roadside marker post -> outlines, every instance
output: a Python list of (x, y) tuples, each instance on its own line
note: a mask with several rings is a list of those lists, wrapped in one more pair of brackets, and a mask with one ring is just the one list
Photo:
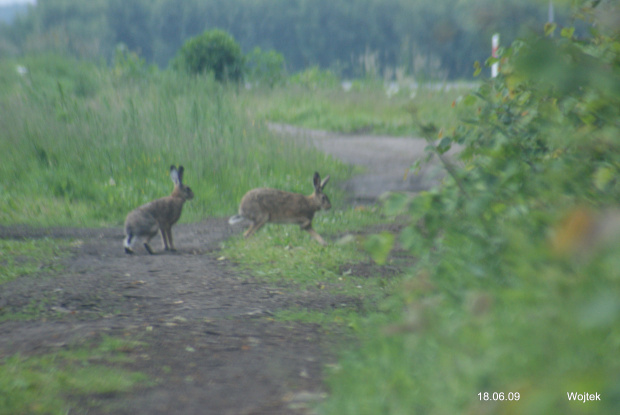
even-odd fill
[[(498, 57), (499, 39), (499, 34), (495, 33), (497, 34), (493, 34), (492, 39), (492, 57), (496, 58)], [(493, 78), (497, 77), (499, 68), (499, 64), (500, 63), (496, 62), (492, 64), (491, 69), (491, 74), (492, 78)]]

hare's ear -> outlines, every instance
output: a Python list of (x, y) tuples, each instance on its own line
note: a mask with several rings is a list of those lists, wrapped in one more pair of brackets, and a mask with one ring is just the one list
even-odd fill
[(313, 177), (313, 181), (314, 187), (316, 190), (320, 190), (321, 181), (320, 176), (318, 172), (315, 172)]
[(328, 182), (330, 178), (330, 175), (328, 175), (321, 181), (320, 185), (320, 189), (322, 190)]
[(174, 165), (171, 165), (170, 170), (170, 177), (174, 184), (177, 185), (180, 183), (180, 177), (179, 173)]
[(183, 180), (184, 168), (181, 164), (178, 169), (178, 175), (179, 183), (181, 183), (182, 185)]

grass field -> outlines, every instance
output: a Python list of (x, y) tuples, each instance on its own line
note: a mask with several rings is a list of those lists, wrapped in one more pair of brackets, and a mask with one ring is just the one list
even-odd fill
[[(0, 146), (4, 162), (1, 166), (0, 221), (5, 224), (22, 223), (42, 225), (86, 225), (121, 224), (130, 210), (153, 199), (168, 195), (173, 187), (168, 175), (170, 164), (182, 164), (186, 167), (185, 181), (197, 195), (186, 207), (182, 220), (195, 221), (207, 216), (227, 215), (235, 211), (241, 196), (252, 187), (270, 186), (306, 193), (314, 171), (330, 174), (334, 182), (347, 179), (352, 169), (318, 152), (272, 136), (261, 122), (247, 115), (236, 97), (235, 88), (222, 86), (208, 77), (192, 78), (178, 74), (161, 72), (134, 78), (91, 65), (53, 57), (0, 62), (0, 101), (2, 108), (0, 119), (3, 135)], [(15, 69), (19, 63), (29, 70), (22, 76)], [(335, 190), (335, 201), (341, 199)]]
[[(244, 95), (248, 100), (248, 106), (262, 119), (310, 128), (347, 133), (366, 133), (380, 135), (407, 136), (420, 137), (420, 126), (432, 124), (447, 131), (457, 126), (459, 117), (457, 103), (475, 87), (472, 83), (459, 83), (408, 85), (385, 84), (380, 81), (354, 81), (343, 87), (339, 81), (329, 78), (329, 81), (299, 81), (299, 75), (283, 86), (276, 87), (271, 90), (253, 91)], [(309, 69), (308, 74), (315, 73)]]

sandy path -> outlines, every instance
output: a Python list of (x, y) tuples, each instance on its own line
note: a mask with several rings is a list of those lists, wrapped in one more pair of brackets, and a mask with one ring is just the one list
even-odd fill
[(319, 130), (309, 130), (288, 125), (271, 123), (268, 127), (274, 132), (306, 141), (318, 149), (347, 163), (364, 167), (366, 171), (345, 183), (345, 188), (352, 196), (352, 203), (372, 202), (387, 191), (395, 191), (418, 192), (422, 190), (426, 190), (439, 183), (444, 174), (444, 169), (435, 157), (428, 165), (423, 166), (417, 174), (409, 171), (415, 162), (425, 157), (426, 140), (419, 138), (362, 135), (354, 134), (342, 134)]

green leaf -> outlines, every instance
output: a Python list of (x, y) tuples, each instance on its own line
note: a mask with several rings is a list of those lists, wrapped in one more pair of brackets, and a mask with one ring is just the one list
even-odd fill
[(597, 120), (596, 116), (591, 113), (587, 113), (579, 115), (580, 120), (585, 124), (587, 125), (591, 125), (595, 123)]
[(378, 264), (381, 265), (385, 263), (394, 244), (395, 237), (391, 232), (384, 231), (379, 234), (370, 235), (364, 242), (364, 249), (370, 254), (372, 259)]
[(476, 101), (476, 96), (471, 94), (467, 94), (469, 95), (466, 95), (462, 102), (464, 106), (471, 106), (475, 104), (477, 100)]
[(385, 214), (389, 216), (394, 216), (403, 213), (409, 204), (413, 196), (403, 193), (393, 193), (388, 198), (385, 203)]
[(548, 22), (548, 23), (545, 24), (544, 29), (545, 36), (552, 36), (554, 32), (557, 27), (557, 24)]
[(562, 37), (569, 39), (571, 39), (573, 36), (575, 29), (574, 27), (566, 27), (568, 28), (563, 28), (560, 33)]
[(480, 75), (482, 68), (479, 61), (475, 61), (473, 66), (475, 70), (473, 76), (476, 77)]
[(419, 245), (421, 241), (421, 237), (418, 231), (412, 226), (408, 226), (401, 231), (400, 237), (400, 241), (404, 249), (411, 251)]
[(502, 60), (498, 57), (490, 57), (485, 61), (485, 65), (488, 66), (490, 66), (496, 63), (498, 63)]
[(507, 207), (504, 203), (494, 203), (491, 208), (494, 213), (499, 215), (506, 211)]
[(601, 167), (597, 169), (593, 176), (595, 187), (600, 190), (603, 191), (614, 177), (615, 173), (615, 169), (606, 165), (605, 167)]
[(428, 136), (434, 136), (437, 134), (438, 130), (437, 126), (433, 123), (429, 123), (421, 124), (420, 127), (421, 133)]
[(450, 150), (452, 143), (452, 139), (449, 137), (443, 137), (440, 141), (436, 148), (437, 148), (437, 151), (441, 154), (443, 154), (449, 150)]

